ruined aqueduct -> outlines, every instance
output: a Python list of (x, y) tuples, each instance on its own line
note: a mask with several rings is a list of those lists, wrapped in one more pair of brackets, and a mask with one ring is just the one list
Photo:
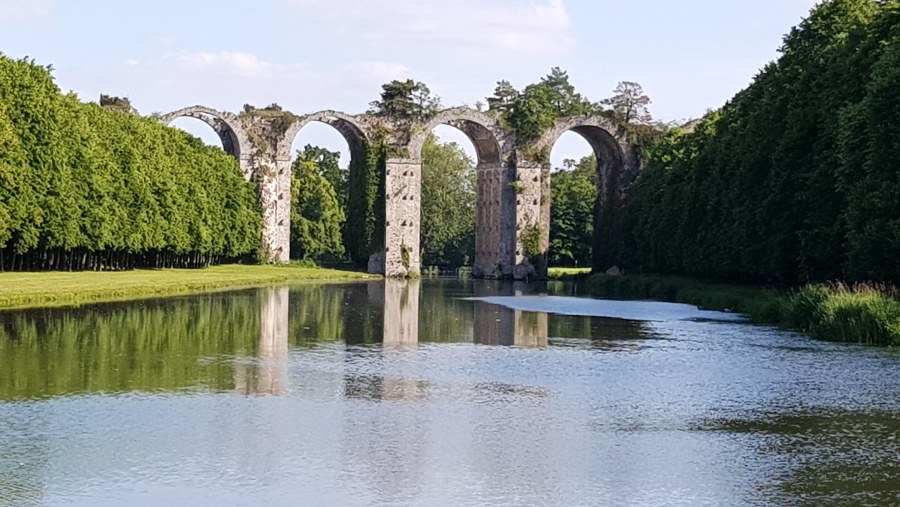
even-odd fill
[(438, 125), (448, 125), (459, 129), (472, 141), (477, 153), (477, 199), (475, 277), (525, 279), (536, 272), (524, 250), (522, 232), (538, 226), (542, 252), (549, 249), (550, 211), (550, 150), (564, 132), (573, 131), (584, 137), (594, 150), (598, 161), (598, 214), (611, 191), (618, 191), (635, 179), (640, 168), (638, 158), (628, 142), (624, 131), (605, 118), (597, 116), (562, 118), (538, 140), (526, 146), (519, 146), (514, 137), (493, 114), (463, 107), (444, 110), (424, 122), (396, 121), (370, 115), (350, 115), (336, 111), (323, 111), (307, 115), (237, 115), (201, 106), (192, 106), (161, 116), (160, 121), (166, 125), (181, 117), (197, 118), (211, 126), (220, 137), (224, 150), (237, 159), (246, 178), (257, 182), (263, 213), (262, 250), (271, 262), (288, 262), (290, 245), (291, 147), (295, 137), (309, 122), (322, 122), (335, 128), (347, 140), (352, 158), (366, 157), (365, 148), (376, 135), (386, 136), (390, 147), (385, 176), (385, 244), (382, 252), (372, 252), (368, 270), (390, 277), (417, 276), (420, 272), (421, 149), (428, 134)]

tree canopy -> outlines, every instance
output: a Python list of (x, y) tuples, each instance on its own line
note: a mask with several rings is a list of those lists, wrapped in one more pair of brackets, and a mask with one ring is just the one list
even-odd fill
[(430, 89), (422, 82), (408, 79), (404, 81), (394, 80), (383, 85), (380, 100), (371, 102), (369, 113), (374, 115), (397, 119), (423, 120), (434, 116), (441, 108), (440, 98), (432, 95)]
[(673, 131), (657, 148), (629, 196), (626, 215), (630, 231), (621, 261), (642, 269), (710, 277), (789, 283), (840, 279), (900, 282), (900, 169), (900, 37), (900, 5), (897, 1), (857, 0), (827, 0), (813, 10), (811, 15), (785, 37), (780, 59), (762, 70), (751, 85), (718, 111), (708, 114), (692, 133)]
[(196, 266), (255, 253), (259, 246), (261, 218), (253, 185), (245, 181), (236, 160), (219, 149), (207, 147), (188, 134), (159, 124), (156, 120), (111, 111), (95, 104), (83, 104), (73, 95), (62, 95), (47, 69), (25, 60), (12, 60), (0, 54), (0, 269), (118, 269), (139, 266)]
[(602, 106), (593, 103), (576, 91), (570, 82), (568, 73), (555, 66), (546, 77), (541, 78), (540, 82), (528, 85), (520, 93), (506, 80), (499, 81), (492, 97), (486, 98), (490, 110), (499, 113), (502, 121), (514, 131), (520, 143), (526, 144), (537, 139), (561, 117), (592, 114), (602, 112)]
[(461, 266), (473, 263), (475, 250), (476, 176), (474, 163), (456, 143), (442, 143), (433, 134), (428, 136), (422, 150), (422, 257), (425, 265), (444, 265)]
[(340, 171), (337, 167), (339, 153), (325, 150), (317, 147), (307, 146), (298, 156), (293, 165), (292, 172), (291, 256), (296, 259), (319, 260), (328, 257), (339, 257), (346, 253), (342, 238), (342, 228), (346, 218), (344, 209), (327, 173), (333, 178), (344, 181), (335, 170)]
[(584, 266), (591, 266), (594, 223), (594, 209), (597, 198), (597, 161), (594, 155), (589, 155), (576, 162), (572, 160), (566, 160), (564, 166), (551, 174), (551, 213), (549, 261), (551, 266), (563, 267)]

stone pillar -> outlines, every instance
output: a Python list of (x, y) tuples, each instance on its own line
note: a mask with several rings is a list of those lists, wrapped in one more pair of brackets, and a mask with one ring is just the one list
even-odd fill
[(477, 166), (476, 235), (476, 250), (473, 275), (478, 278), (500, 278), (511, 276), (514, 268), (515, 236), (515, 192), (510, 185), (514, 180), (510, 166), (498, 163), (482, 163)]
[(262, 251), (265, 261), (272, 263), (288, 263), (290, 259), (290, 229), (291, 207), (291, 160), (258, 160), (259, 164), (255, 171), (263, 219), (262, 230)]
[(409, 159), (390, 158), (386, 161), (385, 183), (386, 187), (385, 198), (386, 213), (385, 218), (385, 276), (391, 278), (419, 277), (421, 273), (420, 244), (421, 216), (421, 161)]
[[(549, 189), (549, 172), (542, 163), (518, 162), (516, 169), (516, 179), (512, 185), (516, 193), (515, 219), (516, 223), (516, 239), (515, 264), (513, 275), (515, 279), (540, 278), (546, 277), (546, 257), (549, 240), (549, 194), (545, 194), (545, 188)], [(527, 238), (537, 233), (537, 245), (528, 244)], [(528, 250), (536, 250), (538, 255), (529, 260)]]

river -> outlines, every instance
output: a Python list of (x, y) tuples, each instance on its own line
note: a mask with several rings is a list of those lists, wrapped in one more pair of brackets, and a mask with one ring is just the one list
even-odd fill
[(702, 311), (683, 305), (578, 299), (578, 287), (562, 284), (541, 287), (466, 280), (428, 280), (266, 288), (127, 303), (0, 313), (0, 506), (310, 505), (521, 506), (884, 505), (900, 505), (900, 356), (891, 350), (822, 343), (776, 329), (752, 326), (736, 315)]

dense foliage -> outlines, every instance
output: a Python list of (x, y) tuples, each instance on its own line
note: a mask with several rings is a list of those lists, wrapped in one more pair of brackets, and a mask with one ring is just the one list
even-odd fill
[(572, 160), (565, 160), (565, 167), (554, 172), (551, 177), (551, 215), (549, 260), (550, 266), (559, 267), (591, 266), (595, 205), (597, 198), (597, 159), (590, 154), (577, 163)]
[(420, 120), (430, 118), (440, 110), (441, 106), (439, 97), (433, 96), (425, 83), (408, 79), (404, 81), (395, 80), (382, 85), (381, 99), (370, 103), (370, 114), (396, 119), (413, 119)]
[(900, 121), (900, 4), (895, 0), (827, 0), (785, 38), (781, 58), (761, 71), (751, 86), (734, 97), (722, 110), (707, 115), (692, 133), (674, 132), (656, 149), (651, 162), (630, 193), (627, 207), (628, 229), (622, 262), (646, 270), (719, 278), (790, 283), (836, 279), (900, 282)]
[(259, 246), (260, 216), (253, 185), (244, 180), (236, 161), (218, 149), (205, 147), (198, 139), (149, 119), (107, 110), (98, 105), (81, 103), (74, 95), (61, 95), (48, 70), (28, 61), (14, 61), (0, 54), (0, 270), (69, 269), (119, 269), (140, 266), (199, 266), (256, 252)]
[(346, 216), (342, 205), (331, 180), (343, 181), (342, 173), (337, 164), (339, 153), (308, 146), (294, 162), (292, 170), (291, 243), (291, 257), (296, 259), (319, 260), (327, 257), (340, 258), (345, 252), (342, 236), (342, 229)]
[(470, 264), (474, 261), (475, 245), (476, 195), (476, 176), (474, 163), (456, 143), (442, 143), (432, 134), (427, 138), (422, 151), (422, 227), (421, 232), (422, 258), (425, 265), (447, 265), (457, 267)]
[(347, 221), (343, 236), (345, 249), (355, 264), (360, 267), (366, 267), (371, 254), (381, 250), (384, 246), (385, 210), (385, 175), (387, 155), (387, 148), (383, 140), (365, 146), (361, 153), (353, 155), (348, 173), (346, 214)]
[(550, 73), (538, 82), (526, 86), (521, 92), (517, 90), (506, 80), (499, 81), (493, 95), (487, 98), (489, 110), (499, 113), (502, 121), (515, 133), (520, 144), (524, 145), (537, 139), (552, 126), (557, 119), (568, 116), (575, 116), (601, 113), (604, 109), (599, 105), (593, 103), (576, 91), (570, 81), (567, 73), (559, 68), (553, 68)]

